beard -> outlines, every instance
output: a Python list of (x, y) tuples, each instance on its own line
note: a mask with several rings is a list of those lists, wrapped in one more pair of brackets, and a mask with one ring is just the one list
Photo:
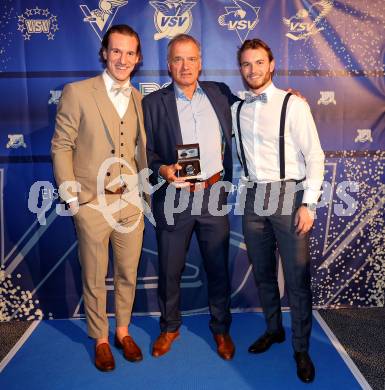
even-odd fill
[(261, 79), (262, 78), (254, 79), (246, 78), (245, 81), (249, 88), (249, 89), (253, 90), (257, 90), (263, 87), (271, 81), (272, 77), (271, 78), (271, 73), (266, 73), (264, 77)]

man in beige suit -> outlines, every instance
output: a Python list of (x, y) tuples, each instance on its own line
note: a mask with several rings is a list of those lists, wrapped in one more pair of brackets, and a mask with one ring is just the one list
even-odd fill
[(108, 267), (108, 248), (111, 241), (114, 257), (114, 277), (116, 322), (115, 345), (123, 350), (125, 358), (130, 361), (142, 360), (142, 352), (129, 334), (128, 330), (135, 293), (137, 270), (143, 240), (143, 198), (140, 192), (145, 183), (141, 182), (139, 172), (147, 167), (145, 154), (146, 142), (141, 105), (141, 94), (129, 84), (131, 73), (141, 58), (140, 41), (136, 32), (127, 25), (111, 26), (104, 36), (99, 54), (106, 69), (100, 76), (65, 85), (58, 109), (55, 131), (52, 141), (52, 153), (55, 177), (59, 186), (59, 194), (73, 214), (78, 238), (79, 255), (82, 271), (84, 303), (89, 337), (95, 338), (95, 366), (102, 371), (114, 370), (115, 365), (108, 338), (108, 320), (106, 312), (106, 292), (105, 279)]

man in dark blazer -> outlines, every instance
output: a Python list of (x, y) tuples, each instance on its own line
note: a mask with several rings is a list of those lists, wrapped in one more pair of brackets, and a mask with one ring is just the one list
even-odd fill
[[(180, 280), (192, 234), (196, 233), (208, 280), (209, 307), (211, 315), (210, 328), (213, 333), (219, 356), (226, 360), (232, 359), (235, 349), (229, 333), (231, 320), (230, 305), (230, 285), (228, 273), (229, 224), (226, 213), (211, 212), (209, 201), (211, 190), (220, 188), (223, 181), (227, 181), (229, 186), (232, 178), (231, 125), (232, 127), (230, 105), (238, 99), (224, 83), (197, 81), (201, 70), (201, 55), (199, 42), (189, 35), (183, 34), (173, 37), (168, 46), (168, 69), (174, 82), (167, 87), (146, 96), (143, 101), (144, 120), (147, 136), (147, 155), (149, 168), (153, 171), (150, 180), (153, 185), (164, 183), (153, 195), (153, 212), (156, 223), (159, 263), (159, 279), (158, 292), (161, 315), (160, 322), (161, 333), (153, 345), (152, 356), (161, 356), (170, 350), (172, 342), (178, 337), (181, 318), (179, 305), (180, 301)], [(177, 176), (181, 167), (176, 160), (176, 146), (199, 143), (202, 174), (201, 180), (193, 183)], [(177, 206), (183, 197), (188, 204), (185, 210), (174, 215), (172, 221), (166, 217), (172, 206)], [(215, 210), (222, 210), (227, 200), (227, 193), (222, 187), (216, 195)], [(194, 195), (202, 196), (202, 205), (199, 213), (192, 213)]]

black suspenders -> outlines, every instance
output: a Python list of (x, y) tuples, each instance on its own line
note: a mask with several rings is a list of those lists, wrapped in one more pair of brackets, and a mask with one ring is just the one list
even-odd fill
[(241, 161), (244, 171), (246, 177), (247, 179), (249, 175), (248, 172), (247, 164), (245, 156), (244, 150), (241, 133), (240, 120), (240, 112), (242, 107), (244, 103), (244, 100), (241, 100), (237, 108), (237, 124), (238, 136), (240, 148), (241, 157)]
[[(286, 113), (288, 101), (292, 93), (287, 93), (284, 99), (281, 111), (280, 121), (279, 140), (279, 147), (280, 175), (280, 179), (285, 179), (285, 146), (284, 133), (285, 127)], [(244, 150), (241, 133), (240, 120), (240, 112), (244, 101), (241, 101), (238, 106), (236, 115), (237, 119), (237, 127), (241, 158), (241, 162), (244, 170), (245, 176), (249, 179), (249, 175)]]
[(280, 121), (279, 143), (279, 148), (280, 170), (280, 179), (284, 179), (285, 177), (285, 147), (284, 132), (285, 128), (286, 112), (288, 101), (290, 97), (292, 94), (291, 93), (287, 93), (284, 99), (281, 112)]

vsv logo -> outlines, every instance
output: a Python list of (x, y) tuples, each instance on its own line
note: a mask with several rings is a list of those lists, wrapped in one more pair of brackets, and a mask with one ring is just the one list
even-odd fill
[(57, 20), (57, 16), (50, 13), (48, 9), (42, 9), (37, 6), (35, 8), (27, 9), (25, 11), (22, 15), (18, 15), (18, 30), (23, 34), (24, 40), (30, 40), (32, 34), (38, 34), (42, 33), (46, 35), (49, 41), (54, 39), (55, 32), (59, 30)]
[(283, 23), (288, 27), (289, 31), (286, 35), (289, 38), (296, 41), (306, 39), (315, 34), (323, 30), (323, 27), (318, 27), (323, 18), (331, 11), (333, 4), (333, 0), (323, 0), (316, 2), (307, 9), (302, 8), (293, 16), (289, 18), (283, 18)]
[(20, 134), (8, 134), (8, 138), (9, 138), (8, 142), (6, 146), (7, 149), (11, 148), (12, 149), (16, 149), (21, 147), (26, 148), (27, 146), (24, 140), (24, 135)]
[(27, 31), (30, 33), (39, 33), (41, 32), (48, 33), (50, 28), (50, 20), (26, 20)]
[(357, 129), (357, 135), (354, 141), (356, 143), (360, 142), (361, 143), (369, 142), (373, 142), (372, 131), (371, 129)]
[(59, 102), (62, 92), (62, 90), (50, 90), (50, 97), (48, 101), (48, 105), (53, 104), (57, 105)]
[(168, 0), (164, 1), (150, 1), (150, 5), (155, 8), (154, 20), (154, 24), (158, 32), (154, 34), (154, 39), (159, 40), (163, 38), (168, 38), (170, 39), (179, 34), (188, 33), (191, 28), (193, 19), (191, 12), (191, 10), (196, 4), (196, 2), (183, 0)]
[(239, 38), (242, 43), (246, 40), (249, 33), (255, 28), (259, 21), (258, 15), (259, 13), (260, 7), (255, 7), (245, 1), (241, 0), (233, 0), (235, 6), (230, 6), (225, 8), (226, 13), (218, 17), (218, 24), (225, 27), (229, 30), (236, 31)]
[(333, 91), (320, 91), (320, 94), (321, 96), (316, 104), (321, 105), (319, 104), (326, 105), (332, 104), (336, 105), (335, 94), (335, 92)]
[(99, 8), (94, 9), (90, 10), (88, 6), (83, 4), (79, 6), (84, 15), (83, 21), (89, 23), (92, 28), (101, 41), (103, 36), (108, 29), (111, 25), (114, 19), (119, 8), (124, 6), (129, 2), (126, 0), (99, 0)]

